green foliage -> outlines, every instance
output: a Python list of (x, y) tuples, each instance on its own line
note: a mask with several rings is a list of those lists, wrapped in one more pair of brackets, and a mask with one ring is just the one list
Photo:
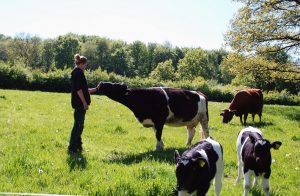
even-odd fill
[(72, 35), (68, 35), (64, 36), (59, 36), (56, 42), (55, 49), (55, 61), (56, 67), (62, 69), (66, 67), (73, 67), (74, 65), (74, 54), (79, 53), (80, 51), (80, 47), (78, 39), (76, 37), (72, 37)]
[(299, 19), (300, 11), (300, 5), (298, 0), (289, 0), (291, 1), (281, 0), (276, 1), (272, 0), (257, 0), (253, 1), (243, 0), (235, 0), (244, 4), (244, 6), (240, 9), (235, 17), (231, 22), (231, 28), (226, 34), (225, 38), (232, 48), (238, 51), (251, 51), (264, 50), (268, 52), (272, 51), (289, 50), (298, 51), (300, 44), (300, 23)]
[[(198, 77), (193, 80), (178, 80), (174, 81), (168, 80), (159, 80), (152, 78), (143, 78), (139, 77), (131, 78), (121, 76), (114, 73), (109, 73), (104, 70), (99, 69), (92, 71), (88, 69), (85, 73), (89, 87), (94, 87), (101, 81), (106, 81), (126, 84), (132, 88), (161, 86), (165, 86), (200, 91), (207, 95), (210, 101), (231, 101), (236, 90), (238, 90), (249, 87), (245, 86), (229, 86), (231, 85), (224, 86), (220, 85), (215, 81), (207, 81), (202, 77)], [(19, 64), (18, 66), (10, 66), (0, 62), (0, 88), (16, 89), (37, 90), (56, 92), (70, 92), (70, 78), (71, 70), (70, 68), (62, 70), (60, 69), (54, 69), (45, 73), (40, 69), (31, 70)], [(287, 98), (283, 99), (272, 91), (270, 98), (271, 101), (266, 103), (292, 105), (300, 104), (299, 95), (292, 95), (284, 91)], [(169, 60), (168, 64), (171, 68), (171, 63)]]
[(174, 77), (176, 77), (174, 68), (172, 64), (172, 60), (168, 60), (162, 63), (159, 63), (155, 69), (151, 72), (150, 77), (159, 81), (166, 81), (168, 80), (173, 81), (177, 78)]
[[(13, 192), (49, 194), (90, 195), (176, 195), (176, 183), (174, 153), (176, 148), (181, 154), (188, 148), (185, 143), (187, 135), (185, 127), (173, 127), (165, 126), (163, 132), (163, 139), (166, 149), (162, 152), (155, 152), (155, 137), (152, 129), (142, 127), (131, 111), (124, 106), (103, 96), (92, 96), (91, 106), (86, 115), (85, 126), (82, 136), (84, 152), (80, 155), (68, 156), (67, 147), (73, 122), (73, 111), (70, 104), (70, 94), (21, 91), (11, 90), (0, 90), (0, 191), (5, 192)], [(272, 141), (279, 140), (283, 143), (280, 149), (272, 152), (272, 173), (270, 179), (271, 195), (298, 195), (299, 189), (299, 148), (300, 110), (300, 106), (288, 106), (264, 105), (262, 123), (258, 123), (257, 116), (253, 123), (249, 116), (249, 125), (260, 128), (266, 138)], [(209, 102), (209, 127), (211, 136), (222, 144), (224, 155), (224, 175), (221, 195), (243, 195), (243, 183), (234, 185), (237, 174), (237, 162), (235, 146), (237, 134), (243, 127), (236, 116), (229, 124), (223, 124), (219, 114), (221, 109), (227, 108), (229, 103), (221, 103)], [(253, 189), (248, 195), (263, 195), (263, 190), (260, 184), (257, 189)], [(211, 196), (215, 195), (212, 184), (207, 195)], [(193, 143), (197, 142), (201, 136), (196, 132)]]
[(197, 77), (200, 76), (205, 77), (203, 78), (208, 78), (209, 73), (209, 69), (207, 66), (207, 54), (201, 49), (195, 49), (188, 51), (184, 58), (179, 61), (178, 69), (177, 74), (178, 74), (178, 78), (185, 80), (192, 80)]
[(259, 88), (266, 90), (271, 90), (275, 88), (280, 91), (286, 88), (291, 92), (295, 93), (299, 92), (300, 88), (299, 84), (300, 76), (300, 71), (292, 64), (288, 63), (280, 64), (275, 61), (271, 61), (262, 56), (244, 56), (240, 54), (234, 53), (230, 53), (222, 62), (221, 66), (223, 71), (223, 75), (234, 78), (232, 82), (234, 84), (242, 85)]

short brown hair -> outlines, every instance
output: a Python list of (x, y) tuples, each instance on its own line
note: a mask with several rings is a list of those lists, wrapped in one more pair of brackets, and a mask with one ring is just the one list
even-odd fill
[(80, 56), (80, 54), (75, 54), (74, 56), (75, 64), (78, 65), (82, 63), (86, 63), (87, 62), (87, 58), (83, 56)]

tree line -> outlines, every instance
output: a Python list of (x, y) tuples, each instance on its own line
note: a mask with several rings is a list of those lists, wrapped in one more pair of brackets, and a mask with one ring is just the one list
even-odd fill
[(0, 60), (12, 66), (21, 65), (27, 68), (38, 69), (48, 72), (54, 69), (73, 68), (73, 55), (78, 52), (88, 58), (88, 69), (93, 70), (100, 69), (109, 73), (114, 73), (127, 78), (148, 78), (160, 81), (189, 81), (193, 82), (206, 81), (213, 81), (212, 84), (229, 84), (260, 88), (267, 91), (274, 90), (278, 91), (287, 90), (291, 93), (298, 94), (300, 90), (300, 59), (299, 55), (300, 39), (300, 0), (258, 0), (254, 1), (244, 0), (234, 0), (244, 4), (230, 22), (230, 28), (223, 38), (234, 51), (230, 52), (223, 49), (211, 50), (204, 50), (200, 48), (174, 47), (168, 41), (163, 44), (151, 43), (146, 44), (140, 41), (136, 41), (132, 43), (127, 43), (121, 40), (113, 40), (97, 36), (76, 35), (71, 33), (52, 39), (43, 39), (23, 33), (19, 34), (13, 38), (0, 33)]

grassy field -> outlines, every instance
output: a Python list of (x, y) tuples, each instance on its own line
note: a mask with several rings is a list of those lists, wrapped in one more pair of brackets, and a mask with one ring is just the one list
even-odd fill
[[(154, 152), (156, 142), (152, 129), (143, 128), (137, 121), (129, 109), (104, 97), (92, 96), (92, 103), (87, 113), (83, 135), (83, 143), (84, 151), (82, 155), (72, 156), (67, 155), (67, 148), (73, 121), (73, 111), (70, 105), (70, 94), (4, 90), (0, 90), (0, 192), (16, 192), (39, 193), (95, 195), (171, 195), (175, 193), (176, 179), (174, 171), (175, 165), (173, 158), (174, 150), (178, 149), (181, 154), (186, 148), (185, 143), (187, 137), (185, 127), (165, 127), (163, 133), (165, 148), (163, 152)], [(272, 172), (270, 182), (272, 195), (299, 195), (300, 185), (300, 107), (265, 105), (261, 124), (253, 123), (249, 116), (248, 122), (252, 126), (259, 127), (267, 139), (282, 141), (282, 146), (278, 151), (272, 150)], [(237, 162), (235, 146), (237, 134), (242, 128), (237, 117), (230, 124), (221, 124), (220, 110), (226, 107), (228, 103), (209, 102), (210, 128), (210, 134), (223, 145), (224, 151), (225, 171), (221, 195), (242, 195), (243, 188), (241, 184), (233, 185), (237, 174)], [(257, 190), (252, 190), (250, 195), (264, 195), (261, 186)], [(200, 137), (197, 132), (193, 141), (194, 144)], [(208, 195), (214, 195), (212, 185)]]

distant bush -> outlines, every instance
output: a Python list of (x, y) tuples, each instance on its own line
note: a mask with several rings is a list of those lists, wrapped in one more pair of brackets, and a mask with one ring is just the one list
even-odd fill
[[(187, 80), (175, 81), (161, 81), (151, 78), (142, 78), (138, 77), (132, 78), (123, 77), (114, 73), (108, 73), (99, 69), (98, 70), (92, 71), (87, 70), (85, 73), (90, 87), (94, 87), (101, 81), (107, 81), (127, 84), (131, 88), (162, 86), (179, 88), (193, 90), (202, 92), (208, 97), (209, 101), (230, 102), (237, 90), (240, 90), (247, 87), (242, 86), (238, 87), (229, 85), (224, 86), (220, 85), (213, 81), (205, 81), (202, 77), (198, 77), (191, 81)], [(0, 62), (0, 88), (9, 89), (32, 90), (37, 90), (55, 92), (70, 92), (71, 81), (70, 80), (72, 69), (68, 68), (63, 70), (59, 69), (55, 69), (48, 72), (44, 72), (38, 69), (32, 70), (25, 67), (21, 64), (15, 66), (11, 66)], [(280, 92), (274, 91), (264, 92), (264, 102), (268, 104), (295, 105), (300, 105), (300, 94), (294, 96), (285, 90)]]

